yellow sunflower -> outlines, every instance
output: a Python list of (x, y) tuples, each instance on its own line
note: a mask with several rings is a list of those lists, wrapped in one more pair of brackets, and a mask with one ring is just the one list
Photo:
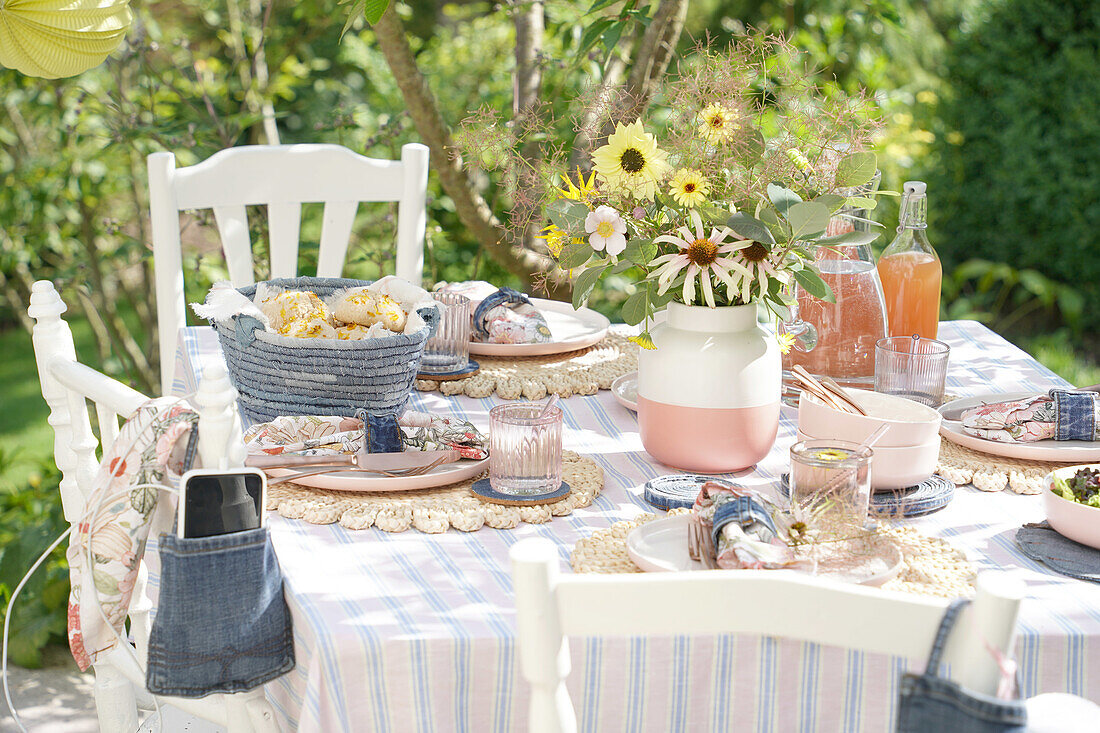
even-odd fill
[(655, 350), (656, 347), (647, 329), (636, 336), (629, 337), (629, 341), (634, 342), (642, 348), (648, 350)]
[(704, 203), (710, 190), (710, 182), (696, 169), (679, 169), (670, 182), (670, 192), (676, 202), (685, 207), (695, 208)]
[(719, 104), (710, 104), (699, 113), (698, 118), (699, 125), (698, 130), (701, 137), (709, 143), (718, 144), (729, 138), (740, 126), (735, 120), (733, 111)]
[(596, 172), (594, 170), (586, 181), (583, 173), (578, 167), (577, 174), (577, 182), (576, 186), (567, 174), (563, 176), (565, 187), (557, 189), (562, 197), (570, 200), (579, 201), (585, 201), (592, 197), (596, 194), (595, 185)]
[(633, 196), (650, 200), (654, 198), (659, 183), (666, 178), (671, 168), (667, 161), (667, 153), (658, 148), (654, 135), (645, 132), (639, 120), (627, 125), (617, 124), (615, 132), (609, 136), (607, 143), (594, 152), (592, 158), (598, 178), (612, 187), (624, 191)]

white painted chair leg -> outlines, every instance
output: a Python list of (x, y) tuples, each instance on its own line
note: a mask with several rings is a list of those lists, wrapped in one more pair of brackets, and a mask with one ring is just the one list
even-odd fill
[(137, 729), (138, 721), (136, 700), (132, 684), (119, 670), (109, 663), (99, 663), (94, 666), (96, 680), (94, 684), (94, 694), (101, 733), (131, 733)]
[[(532, 538), (517, 543), (510, 552), (516, 596), (518, 645), (522, 675), (531, 686), (531, 702), (529, 712), (529, 730), (533, 733), (574, 733), (576, 729), (576, 716), (565, 685), (571, 666), (568, 648), (560, 621), (554, 591), (559, 572), (557, 551), (553, 543), (543, 538)], [(525, 649), (532, 651), (527, 656), (521, 652)]]

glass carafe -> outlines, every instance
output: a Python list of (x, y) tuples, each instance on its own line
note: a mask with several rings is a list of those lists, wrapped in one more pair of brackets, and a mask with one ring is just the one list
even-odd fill
[(783, 331), (797, 336), (793, 348), (784, 358), (785, 386), (795, 383), (787, 372), (793, 364), (798, 364), (815, 376), (830, 376), (845, 386), (873, 389), (876, 342), (887, 334), (887, 324), (883, 291), (869, 244), (846, 244), (817, 247), (815, 259), (823, 280), (830, 286), (835, 297), (835, 304), (815, 298), (800, 287), (795, 287), (795, 305), (791, 311), (791, 319), (782, 326)]

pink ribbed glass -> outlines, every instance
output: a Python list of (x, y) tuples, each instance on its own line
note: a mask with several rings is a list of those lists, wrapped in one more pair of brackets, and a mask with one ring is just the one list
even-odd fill
[(489, 475), (492, 488), (501, 493), (519, 496), (541, 494), (558, 489), (562, 482), (562, 437), (563, 411), (557, 407), (551, 407), (545, 417), (539, 417), (545, 405), (533, 403), (511, 403), (495, 406), (490, 412), (490, 432)]

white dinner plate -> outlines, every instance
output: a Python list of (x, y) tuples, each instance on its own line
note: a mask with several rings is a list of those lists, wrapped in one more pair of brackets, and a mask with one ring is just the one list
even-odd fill
[[(480, 460), (463, 459), (456, 462), (442, 465), (422, 475), (402, 477), (389, 477), (376, 474), (341, 471), (298, 478), (294, 483), (310, 487), (353, 492), (389, 492), (406, 491), (444, 486), (473, 478), (488, 469), (488, 458)], [(289, 469), (268, 469), (266, 473), (275, 478), (296, 472)]]
[[(945, 419), (941, 425), (940, 432), (945, 439), (967, 448), (988, 454), (1020, 459), (1056, 462), (1072, 462), (1081, 463), (1100, 462), (1100, 442), (1090, 441), (1063, 441), (1047, 440), (1032, 442), (1001, 442), (984, 439), (964, 433), (960, 422)], [(945, 404), (939, 408), (941, 414), (960, 411), (983, 404), (1021, 399), (1038, 395), (1039, 391), (1025, 392), (997, 393), (959, 399)]]
[[(638, 567), (647, 572), (691, 571), (706, 570), (700, 561), (691, 560), (688, 550), (688, 524), (691, 520), (691, 514), (680, 514), (649, 522), (634, 529), (626, 536), (626, 546), (629, 557)], [(879, 586), (895, 576), (900, 570), (903, 560), (900, 550), (892, 548), (891, 555), (883, 560), (869, 575), (851, 576), (845, 573), (828, 571), (820, 573), (822, 577), (865, 585)], [(805, 574), (801, 571), (789, 570), (785, 571), (777, 570), (771, 572), (794, 572)]]
[(569, 352), (592, 346), (604, 338), (610, 325), (609, 319), (601, 314), (586, 307), (575, 310), (570, 303), (531, 297), (531, 302), (545, 317), (553, 338), (552, 342), (524, 344), (501, 344), (470, 341), (469, 354), (491, 356), (536, 356)]
[(637, 372), (630, 372), (619, 377), (612, 382), (611, 387), (611, 391), (615, 399), (621, 404), (632, 411), (637, 412), (637, 404), (638, 376)]

